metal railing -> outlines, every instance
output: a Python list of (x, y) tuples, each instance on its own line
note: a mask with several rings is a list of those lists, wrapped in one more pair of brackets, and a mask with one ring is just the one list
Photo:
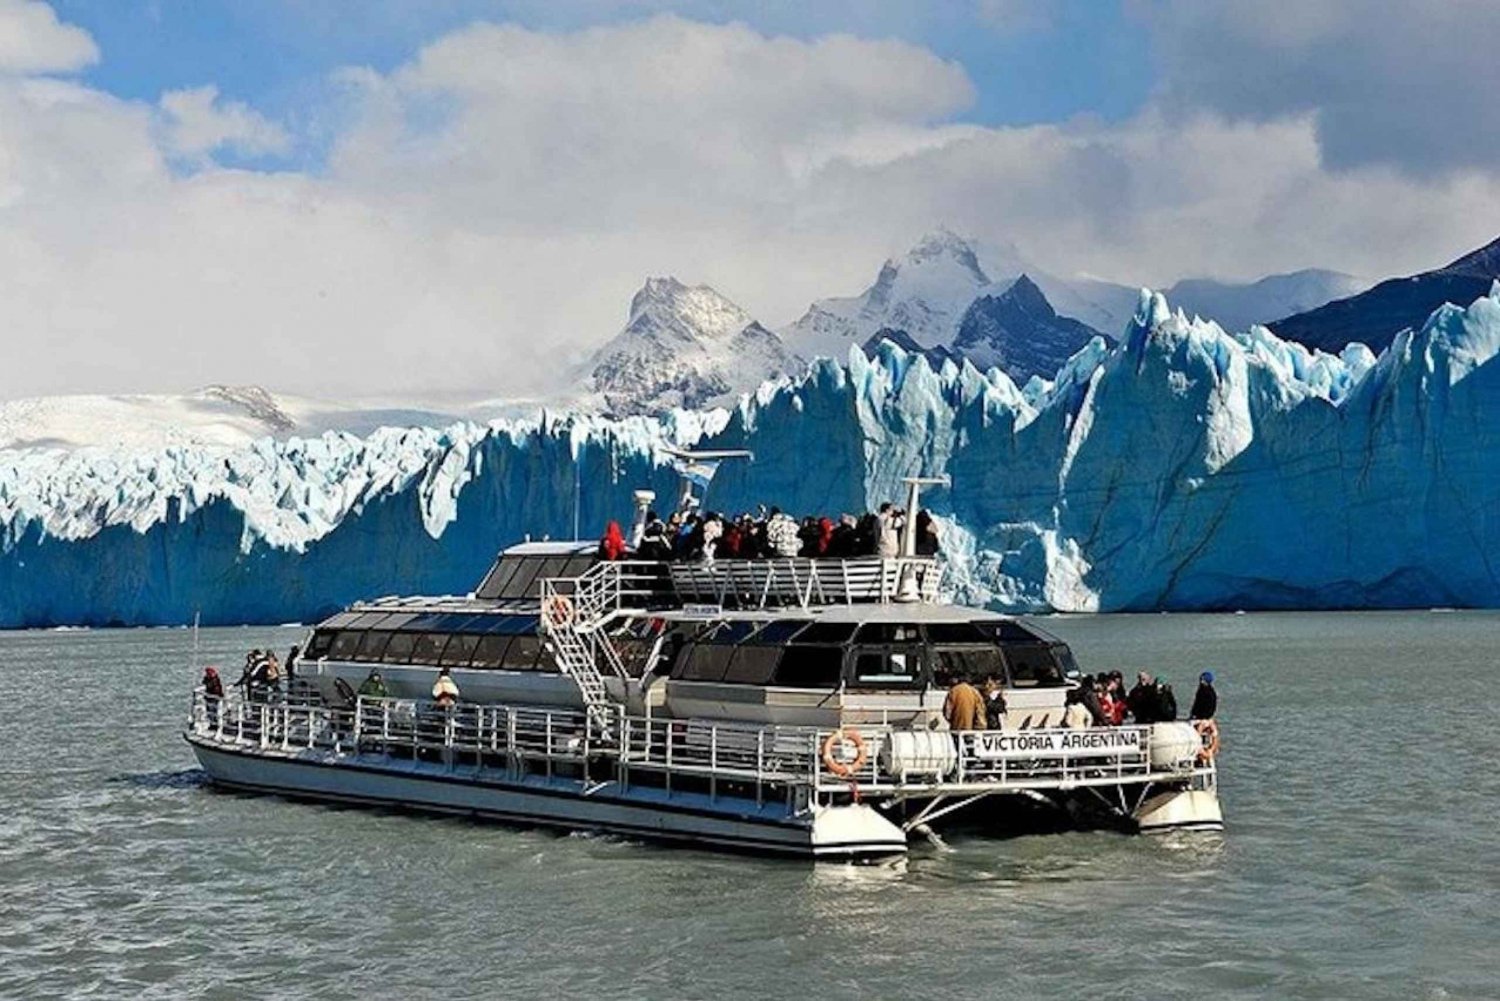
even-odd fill
[[(695, 779), (713, 795), (732, 782), (759, 801), (801, 789), (826, 800), (850, 794), (856, 786), (860, 794), (901, 798), (929, 795), (1056, 789), (1192, 780), (1214, 782), (1214, 764), (1186, 758), (1166, 765), (1152, 764), (1151, 727), (1120, 727), (1078, 731), (1044, 729), (1024, 731), (920, 732), (920, 737), (942, 752), (938, 767), (912, 767), (885, 752), (903, 731), (887, 726), (830, 729), (689, 719), (634, 717), (618, 712), (606, 741), (585, 711), (463, 703), (449, 709), (407, 700), (359, 697), (351, 707), (331, 707), (319, 701), (257, 701), (235, 696), (216, 701), (195, 690), (188, 723), (191, 734), (226, 744), (282, 752), (320, 751), (340, 755), (377, 755), (530, 773), (567, 765), (586, 779), (611, 779), (626, 786), (648, 774), (671, 791), (675, 780)], [(853, 774), (835, 774), (823, 756), (824, 744), (832, 734), (857, 732), (866, 752)], [(1090, 740), (1119, 744), (1103, 754), (1098, 747), (1075, 746)]]
[(753, 608), (909, 601), (932, 603), (937, 600), (942, 572), (940, 564), (932, 557), (891, 557), (731, 559), (699, 562), (666, 563), (674, 591), (681, 600), (710, 602), (727, 607)]

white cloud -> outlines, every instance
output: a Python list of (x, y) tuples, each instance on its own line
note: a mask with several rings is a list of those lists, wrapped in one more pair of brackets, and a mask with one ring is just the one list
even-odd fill
[[(1049, 270), (1163, 283), (1185, 274), (1248, 275), (1319, 264), (1373, 275), (1434, 264), (1493, 237), (1500, 193), (1492, 175), (1469, 172), (1430, 182), (1378, 166), (1334, 173), (1322, 168), (1317, 119), (1309, 112), (1230, 125), (1212, 112), (1146, 112), (1129, 121), (992, 129), (961, 122), (974, 88), (963, 69), (913, 45), (836, 36), (804, 41), (668, 17), (561, 34), (479, 24), (443, 38), (388, 74), (360, 68), (343, 73), (352, 117), (318, 174), (224, 170), (205, 159), (190, 177), (173, 172), (173, 158), (240, 143), (271, 150), (286, 139), (250, 109), (221, 102), (211, 88), (165, 98), (161, 109), (56, 80), (0, 80), (0, 331), (6, 346), (0, 397), (71, 391), (173, 390), (213, 382), (256, 382), (285, 391), (336, 397), (497, 395), (560, 374), (565, 356), (602, 341), (621, 326), (630, 296), (647, 274), (711, 282), (769, 323), (790, 321), (814, 297), (859, 291), (881, 262), (939, 222), (988, 239), (1010, 239)], [(163, 113), (185, 131), (163, 135)]]
[(97, 62), (99, 55), (96, 45), (87, 32), (75, 26), (60, 23), (53, 9), (39, 0), (0, 0), (0, 73), (32, 74), (73, 72)]
[(226, 149), (251, 156), (286, 152), (290, 147), (290, 137), (282, 128), (241, 102), (220, 101), (217, 86), (207, 85), (196, 88), (170, 91), (163, 94), (160, 103), (165, 121), (165, 142), (171, 153), (188, 158), (202, 158), (217, 150)]

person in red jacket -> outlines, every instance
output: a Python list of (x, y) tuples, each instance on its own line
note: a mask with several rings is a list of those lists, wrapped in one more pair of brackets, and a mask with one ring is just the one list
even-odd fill
[(612, 561), (620, 560), (625, 553), (626, 543), (619, 523), (614, 520), (610, 520), (607, 525), (605, 534), (601, 540), (599, 548), (599, 555), (601, 559)]

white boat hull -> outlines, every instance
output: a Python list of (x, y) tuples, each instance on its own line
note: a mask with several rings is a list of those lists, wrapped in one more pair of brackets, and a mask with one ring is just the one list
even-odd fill
[(795, 812), (788, 803), (755, 804), (754, 800), (669, 791), (648, 785), (622, 789), (615, 781), (586, 784), (577, 779), (539, 775), (516, 776), (472, 766), (447, 766), (439, 762), (357, 757), (322, 750), (284, 751), (231, 745), (191, 736), (188, 740), (213, 783), (227, 788), (334, 802), (383, 806), (537, 826), (606, 832), (632, 837), (819, 859), (862, 859), (904, 854), (907, 847), (905, 832), (868, 806), (805, 807)]

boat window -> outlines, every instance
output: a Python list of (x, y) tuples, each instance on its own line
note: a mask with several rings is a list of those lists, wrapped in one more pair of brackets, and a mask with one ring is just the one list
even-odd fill
[(478, 597), (489, 599), (497, 598), (506, 594), (508, 585), (513, 577), (520, 562), (519, 558), (502, 556), (483, 582), (476, 593)]
[(1082, 672), (1070, 648), (1065, 644), (1058, 643), (1052, 645), (1051, 649), (1055, 659), (1061, 667), (1064, 677), (1071, 679), (1078, 679)]
[(681, 660), (680, 680), (708, 682), (723, 682), (734, 648), (731, 646), (712, 644), (692, 644)]
[(945, 688), (959, 680), (977, 684), (992, 676), (1003, 682), (1006, 677), (1005, 666), (999, 648), (991, 646), (951, 649), (938, 648), (934, 652), (934, 677), (937, 684)]
[(307, 659), (314, 660), (327, 656), (335, 635), (334, 630), (321, 628), (315, 631), (312, 638), (307, 645), (304, 655)]
[(798, 621), (778, 620), (771, 622), (747, 638), (746, 643), (757, 645), (773, 645), (778, 646), (787, 642), (804, 627), (810, 624), (805, 620)]
[(371, 630), (365, 634), (355, 654), (355, 659), (362, 661), (379, 661), (383, 650), (393, 634), (387, 631)]
[(753, 633), (760, 623), (748, 621), (732, 621), (726, 623), (712, 635), (712, 643), (716, 645), (733, 645), (742, 642)]
[(417, 638), (416, 634), (410, 633), (395, 633), (383, 651), (383, 661), (387, 663), (407, 663), (411, 661), (413, 649)]
[(379, 624), (379, 628), (386, 630), (396, 630), (404, 627), (417, 617), (417, 613), (411, 612), (403, 612), (399, 613), (391, 613)]
[(780, 648), (768, 646), (740, 646), (735, 651), (724, 677), (726, 683), (753, 685), (766, 685), (770, 682), (782, 652)]
[(895, 643), (919, 642), (920, 638), (917, 626), (913, 624), (897, 623), (866, 623), (859, 628), (858, 641), (861, 645)]
[(930, 623), (924, 627), (928, 642), (934, 645), (947, 644), (974, 644), (990, 642), (989, 638), (972, 623)]
[(448, 635), (443, 633), (418, 633), (416, 638), (411, 657), (411, 662), (423, 664), (436, 664), (443, 648), (447, 643)]
[(541, 580), (554, 579), (565, 576), (564, 571), (569, 561), (567, 557), (550, 557), (541, 561), (541, 565), (531, 588), (527, 592), (528, 596), (536, 596), (540, 594)]
[(842, 673), (842, 649), (837, 647), (792, 645), (785, 648), (774, 674), (774, 685), (799, 688), (832, 689), (838, 686)]
[(594, 557), (590, 555), (569, 557), (560, 575), (564, 577), (578, 577), (585, 573), (594, 563)]
[(532, 585), (540, 568), (542, 561), (537, 558), (518, 558), (517, 571), (508, 582), (500, 597), (519, 598), (533, 594)]
[(356, 630), (346, 630), (339, 631), (332, 643), (329, 654), (330, 659), (350, 660), (357, 649), (363, 634)]
[(345, 611), (337, 614), (325, 622), (321, 624), (321, 628), (336, 630), (342, 628), (346, 628), (359, 617), (361, 613), (357, 613)]
[(911, 687), (921, 683), (921, 652), (918, 646), (896, 646), (875, 648), (860, 647), (856, 655), (854, 676), (855, 684), (862, 686), (895, 687)]
[(493, 669), (502, 667), (507, 649), (513, 640), (511, 636), (490, 634), (480, 637), (471, 661), (472, 667)]
[(1025, 627), (1013, 620), (993, 620), (973, 623), (979, 630), (993, 641), (998, 641), (1002, 643), (1019, 643), (1036, 642), (1037, 637)]
[(366, 629), (374, 627), (382, 622), (388, 615), (388, 613), (382, 612), (367, 612), (359, 615), (354, 621), (350, 623), (348, 628), (357, 629)]
[(1064, 683), (1062, 672), (1054, 658), (1051, 649), (1044, 644), (1007, 644), (1004, 648), (1004, 656), (1009, 668), (1010, 684), (1016, 687), (1054, 686)]
[(797, 642), (803, 644), (842, 644), (848, 642), (853, 636), (858, 623), (822, 622), (814, 622), (797, 636)]
[(439, 661), (442, 666), (467, 666), (480, 638), (473, 634), (456, 634), (444, 650)]
[(504, 667), (510, 670), (527, 671), (536, 669), (542, 645), (540, 638), (534, 634), (523, 634), (515, 637), (506, 653)]

